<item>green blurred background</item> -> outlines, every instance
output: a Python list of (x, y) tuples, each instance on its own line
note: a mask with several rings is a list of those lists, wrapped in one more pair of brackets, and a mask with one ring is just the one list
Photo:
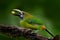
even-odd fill
[[(11, 14), (11, 10), (15, 8), (17, 8), (25, 11), (30, 13), (35, 16), (38, 17), (43, 20), (44, 24), (45, 24), (47, 29), (53, 34), (55, 35), (53, 36), (58, 35), (60, 35), (60, 0), (0, 0), (0, 24), (4, 24), (11, 25), (19, 26), (19, 21), (20, 19), (19, 18), (12, 15)], [(51, 38), (51, 37), (48, 33), (44, 31), (41, 31), (37, 33), (45, 37)], [(0, 40), (9, 40), (9, 38), (3, 35), (0, 35)], [(18, 39), (22, 40), (25, 40), (25, 37), (24, 39), (22, 37)], [(12, 40), (13, 40), (13, 39), (12, 38)], [(15, 39), (14, 38), (14, 40), (15, 40)]]

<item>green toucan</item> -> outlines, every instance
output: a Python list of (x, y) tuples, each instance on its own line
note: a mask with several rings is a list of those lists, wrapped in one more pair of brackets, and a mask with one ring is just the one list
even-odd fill
[(41, 19), (39, 19), (28, 13), (24, 11), (22, 11), (18, 9), (13, 9), (12, 12), (13, 15), (18, 16), (21, 20), (20, 19), (20, 24), (22, 27), (34, 30), (44, 30), (48, 32), (50, 34), (52, 35), (50, 36), (53, 36), (46, 28)]

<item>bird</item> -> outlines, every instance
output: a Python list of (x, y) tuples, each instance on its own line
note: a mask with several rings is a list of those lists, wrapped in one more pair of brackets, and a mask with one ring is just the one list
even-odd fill
[(21, 19), (20, 21), (20, 25), (25, 28), (35, 30), (44, 30), (48, 32), (51, 36), (55, 36), (53, 34), (49, 32), (41, 19), (36, 17), (29, 13), (18, 9), (14, 9), (10, 12), (14, 15), (17, 16)]

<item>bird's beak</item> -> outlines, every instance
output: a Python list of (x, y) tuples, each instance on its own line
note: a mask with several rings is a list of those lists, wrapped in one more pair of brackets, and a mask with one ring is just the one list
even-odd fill
[(21, 13), (22, 15), (22, 11), (18, 9), (13, 9), (11, 12), (12, 14), (16, 16), (20, 16)]
[(19, 15), (15, 13), (17, 12), (14, 11), (11, 11), (11, 13), (14, 15)]

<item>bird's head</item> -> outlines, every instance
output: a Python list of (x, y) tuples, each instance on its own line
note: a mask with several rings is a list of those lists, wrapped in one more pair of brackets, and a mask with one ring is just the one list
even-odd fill
[(10, 12), (14, 15), (20, 17), (20, 19), (23, 19), (24, 18), (24, 14), (23, 11), (22, 11), (18, 9), (14, 9)]

